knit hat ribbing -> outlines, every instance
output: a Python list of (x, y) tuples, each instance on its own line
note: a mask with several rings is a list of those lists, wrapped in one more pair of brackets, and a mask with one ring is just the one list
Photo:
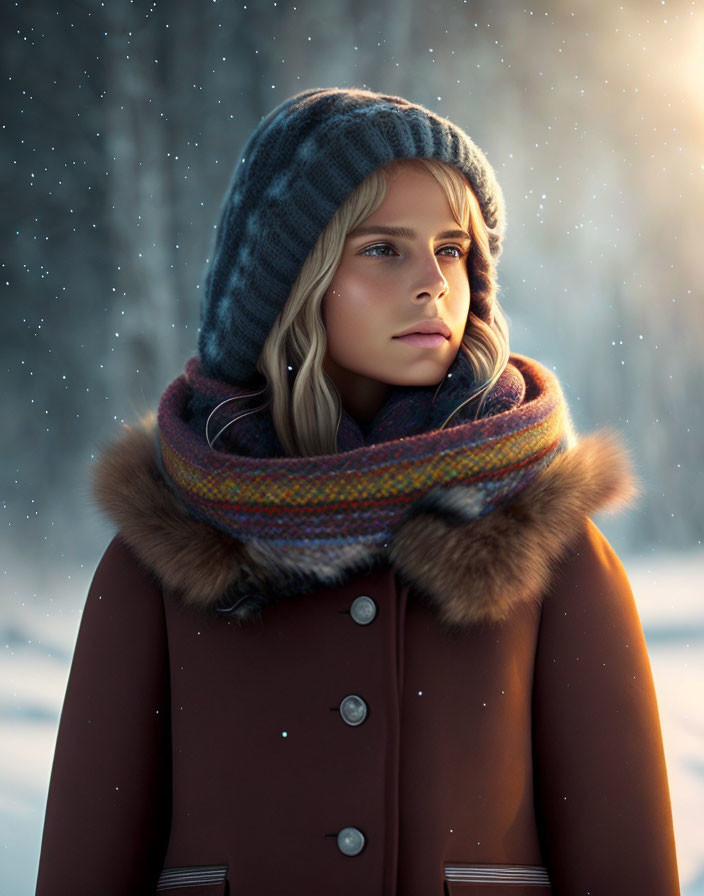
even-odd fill
[[(225, 382), (245, 384), (254, 380), (258, 356), (301, 268), (326, 225), (349, 194), (373, 171), (398, 158), (430, 158), (455, 166), (466, 176), (478, 201), (488, 230), (492, 257), (499, 259), (505, 227), (504, 198), (493, 169), (481, 150), (462, 129), (428, 109), (403, 98), (360, 89), (320, 88), (305, 90), (287, 99), (263, 118), (248, 138), (222, 204), (213, 256), (205, 278), (198, 351), (206, 375)], [(490, 323), (493, 309), (476, 309)]]

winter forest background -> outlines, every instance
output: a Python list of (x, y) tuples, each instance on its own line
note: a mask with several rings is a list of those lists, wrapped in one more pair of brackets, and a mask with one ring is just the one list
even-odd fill
[(703, 410), (704, 338), (704, 9), (701, 0), (549, 1), (536, 6), (483, 0), (281, 0), (268, 2), (89, 0), (61, 3), (4, 1), (1, 25), (2, 283), (3, 453), (0, 643), (0, 892), (21, 896), (33, 892), (54, 740), (70, 659), (90, 578), (113, 531), (90, 505), (87, 470), (98, 446), (151, 407), (196, 349), (201, 287), (223, 196), (246, 137), (263, 115), (289, 95), (312, 86), (354, 86), (400, 94), (454, 120), (485, 150), (506, 195), (508, 227), (500, 268), (501, 300), (509, 318), (513, 350), (534, 356), (557, 370), (580, 432), (607, 425), (621, 430), (632, 450), (645, 496), (618, 519), (597, 519), (628, 568), (648, 640), (662, 715), (684, 894), (704, 893), (704, 717), (699, 707), (704, 696)]

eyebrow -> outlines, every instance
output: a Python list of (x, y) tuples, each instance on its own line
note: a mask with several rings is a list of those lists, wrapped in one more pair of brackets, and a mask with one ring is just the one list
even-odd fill
[[(382, 234), (412, 240), (416, 238), (417, 234), (415, 230), (409, 228), (378, 225), (362, 226), (356, 228), (347, 235), (351, 236), (355, 236), (367, 234)], [(452, 238), (458, 238), (471, 241), (470, 235), (466, 231), (455, 229), (441, 232), (437, 236), (438, 239)]]

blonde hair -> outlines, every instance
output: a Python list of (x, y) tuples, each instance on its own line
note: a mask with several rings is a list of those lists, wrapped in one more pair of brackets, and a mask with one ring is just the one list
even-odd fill
[[(496, 264), (489, 247), (489, 234), (476, 198), (463, 174), (453, 167), (432, 159), (406, 159), (394, 161), (373, 172), (349, 195), (330, 220), (307, 257), (292, 287), (285, 305), (275, 320), (255, 366), (266, 380), (269, 402), (261, 407), (270, 407), (274, 428), (287, 456), (311, 456), (337, 453), (337, 434), (342, 412), (342, 404), (338, 391), (322, 367), (327, 345), (326, 333), (321, 314), (322, 300), (341, 259), (347, 234), (372, 214), (382, 204), (387, 188), (387, 173), (403, 164), (422, 164), (436, 179), (445, 193), (457, 224), (470, 232), (471, 244), (467, 260), (470, 291), (470, 312), (459, 351), (464, 351), (478, 387), (446, 419), (440, 429), (468, 402), (476, 401), (476, 414), (480, 413), (485, 398), (505, 368), (509, 356), (508, 327), (497, 298)], [(493, 321), (489, 325), (471, 310), (472, 306), (493, 309)]]

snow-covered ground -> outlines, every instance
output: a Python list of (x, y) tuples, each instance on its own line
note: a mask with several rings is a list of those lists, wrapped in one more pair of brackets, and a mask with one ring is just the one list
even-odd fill
[[(7, 570), (0, 620), (0, 852), (0, 893), (10, 896), (29, 896), (34, 893), (43, 819), (57, 725), (82, 609), (92, 572), (52, 586), (51, 593), (32, 593), (32, 586), (24, 587), (19, 577), (8, 583), (11, 571)], [(704, 551), (690, 554), (665, 555), (625, 560), (644, 626), (657, 690), (669, 773), (683, 896), (704, 896), (704, 599)]]

